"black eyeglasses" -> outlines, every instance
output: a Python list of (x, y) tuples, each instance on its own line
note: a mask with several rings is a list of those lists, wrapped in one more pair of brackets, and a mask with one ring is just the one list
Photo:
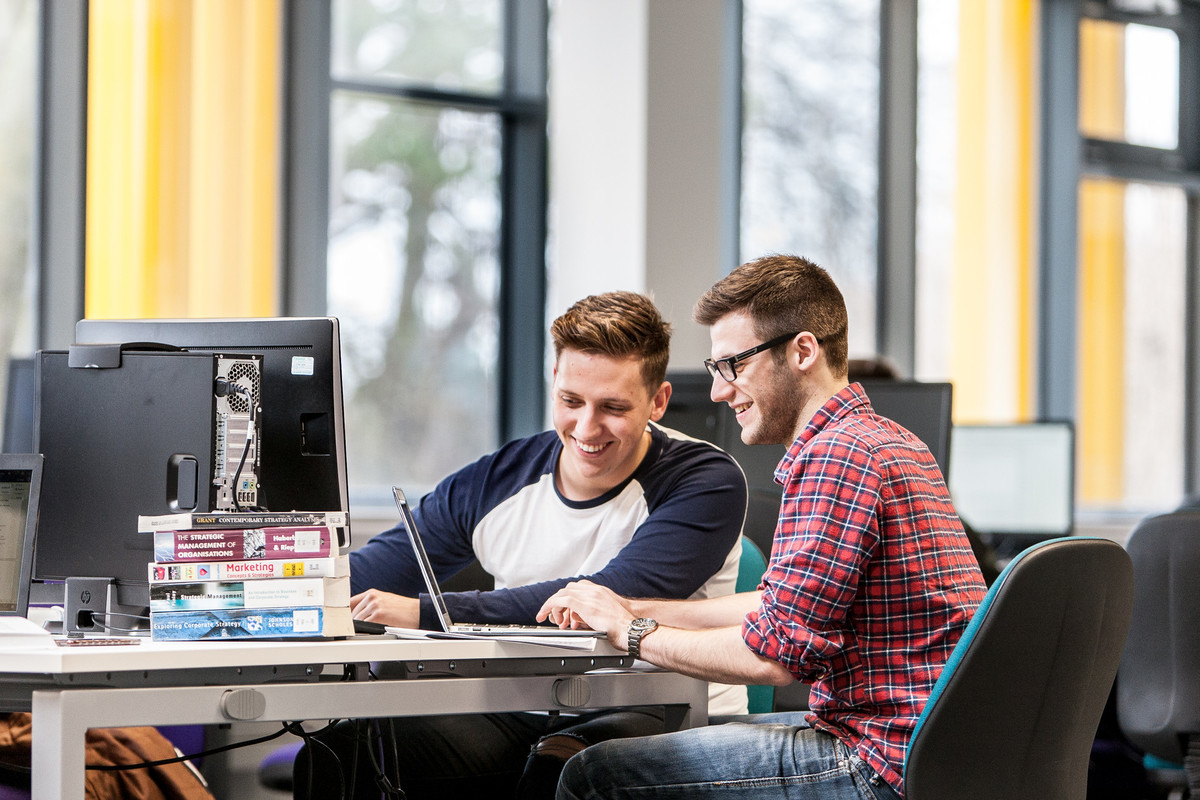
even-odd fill
[(737, 365), (751, 356), (770, 349), (792, 339), (801, 332), (796, 332), (782, 335), (764, 343), (732, 356), (715, 360), (706, 358), (703, 363), (713, 377), (719, 376), (728, 382), (733, 382), (737, 377)]

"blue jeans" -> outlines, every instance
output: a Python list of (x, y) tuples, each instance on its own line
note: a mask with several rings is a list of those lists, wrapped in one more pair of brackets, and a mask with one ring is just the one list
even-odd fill
[(900, 796), (863, 761), (831, 735), (811, 729), (801, 711), (739, 717), (730, 722), (648, 737), (614, 740), (595, 744), (571, 758), (563, 771), (556, 796), (557, 800), (670, 800), (677, 798), (752, 798), (756, 800), (895, 800)]

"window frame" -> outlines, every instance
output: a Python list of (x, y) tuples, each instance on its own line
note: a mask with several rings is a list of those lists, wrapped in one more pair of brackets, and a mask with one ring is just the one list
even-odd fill
[[(1040, 419), (1074, 419), (1078, 389), (1076, 380), (1078, 261), (1077, 190), (1082, 178), (1095, 177), (1180, 186), (1187, 196), (1185, 348), (1184, 491), (1190, 495), (1200, 491), (1200, 387), (1195, 386), (1200, 374), (1200, 211), (1200, 98), (1194, 97), (1194, 87), (1200, 84), (1200, 4), (1181, 2), (1179, 15), (1139, 14), (1116, 10), (1101, 1), (1044, 0), (1041, 9), (1041, 169), (1039, 233), (1039, 309), (1038, 407)], [(1169, 150), (1085, 137), (1078, 132), (1079, 26), (1083, 18), (1168, 27), (1179, 36), (1179, 148)]]
[(87, 84), (89, 1), (62, 3), (41, 0), (39, 12), (40, 43), (37, 124), (35, 151), (36, 199), (33, 208), (33, 231), (29, 245), (38, 280), (36, 348), (64, 348), (74, 342), (74, 325), (84, 314)]
[(321, 315), (326, 313), (326, 257), (328, 246), (330, 114), (333, 91), (350, 89), (430, 105), (496, 113), (501, 120), (500, 225), (500, 344), (498, 358), (498, 434), (502, 442), (545, 429), (545, 381), (543, 360), (528, 355), (545, 351), (547, 168), (547, 5), (541, 0), (506, 0), (504, 7), (504, 81), (498, 96), (398, 86), (374, 82), (334, 80), (331, 68), (332, 21), (330, 0), (300, 0), (290, 5), (285, 20), (284, 163), (281, 308), (286, 315)]

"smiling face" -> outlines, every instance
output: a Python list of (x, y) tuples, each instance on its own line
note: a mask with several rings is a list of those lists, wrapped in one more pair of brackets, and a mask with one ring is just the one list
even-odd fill
[[(810, 395), (789, 365), (796, 360), (795, 340), (778, 345), (778, 351), (785, 353), (787, 361), (780, 363), (775, 349), (758, 353), (738, 364), (736, 378), (732, 383), (719, 376), (714, 377), (710, 394), (712, 401), (729, 404), (742, 428), (741, 439), (747, 444), (791, 444), (803, 424), (805, 411)], [(755, 331), (750, 317), (742, 312), (733, 312), (719, 319), (710, 328), (712, 358), (717, 359), (737, 354), (760, 344), (763, 340)]]
[(621, 358), (564, 349), (555, 364), (552, 392), (552, 414), (554, 426), (563, 446), (556, 475), (559, 490), (570, 500), (586, 500), (599, 496), (621, 483), (634, 472), (649, 448), (648, 421), (661, 419), (670, 395), (670, 385), (664, 382), (652, 395), (645, 384), (638, 357)]

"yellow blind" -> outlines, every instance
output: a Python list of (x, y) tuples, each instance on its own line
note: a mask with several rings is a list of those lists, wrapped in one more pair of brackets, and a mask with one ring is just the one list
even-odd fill
[[(1084, 179), (1079, 186), (1078, 375), (1077, 426), (1080, 498), (1096, 503), (1120, 499), (1124, 493), (1124, 394), (1120, 389), (1124, 372), (1125, 312), (1125, 184), (1113, 181)], [(1104, 21), (1082, 20), (1080, 28), (1080, 126), (1087, 134), (1119, 140), (1124, 138), (1125, 93), (1124, 76), (1124, 25)]]
[(91, 0), (89, 15), (89, 42), (85, 313), (90, 317), (268, 316), (278, 312), (279, 121), (281, 8), (278, 0)]
[(963, 422), (1027, 418), (1032, 413), (1032, 313), (1034, 308), (1032, 195), (1033, 151), (1034, 56), (1036, 37), (1036, 4), (1030, 0), (965, 0), (959, 3), (958, 119), (955, 206), (956, 223), (952, 301), (951, 373), (955, 386), (955, 417)]

